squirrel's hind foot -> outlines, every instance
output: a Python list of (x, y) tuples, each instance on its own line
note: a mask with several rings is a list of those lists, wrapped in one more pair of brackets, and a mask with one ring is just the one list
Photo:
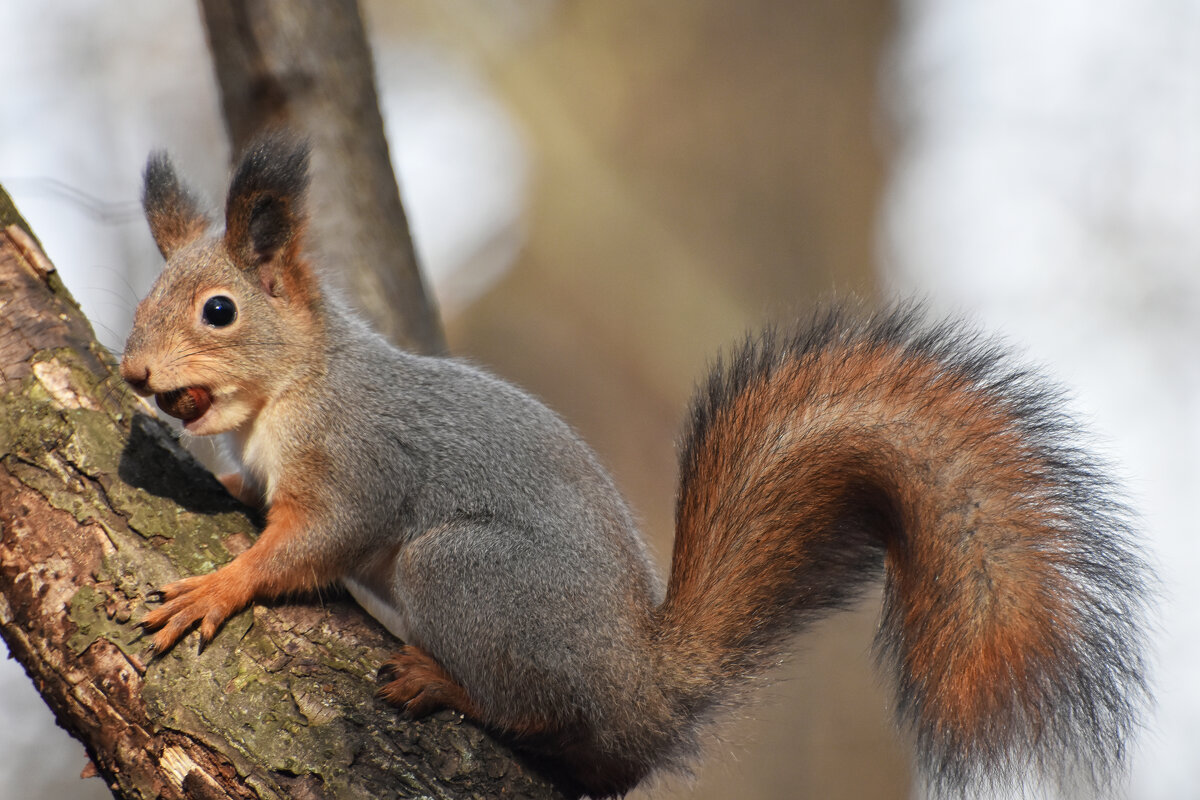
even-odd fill
[(377, 692), (377, 696), (402, 709), (408, 717), (415, 719), (425, 716), (442, 708), (450, 708), (474, 719), (480, 719), (478, 710), (465, 691), (429, 654), (417, 647), (409, 645), (404, 647), (380, 667), (378, 679), (382, 684)]

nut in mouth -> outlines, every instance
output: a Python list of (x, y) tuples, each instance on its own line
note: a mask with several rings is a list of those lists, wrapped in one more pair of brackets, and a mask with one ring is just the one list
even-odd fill
[(198, 419), (205, 414), (211, 405), (211, 395), (207, 389), (197, 386), (190, 386), (156, 394), (155, 399), (157, 404), (164, 412), (185, 422), (190, 422)]

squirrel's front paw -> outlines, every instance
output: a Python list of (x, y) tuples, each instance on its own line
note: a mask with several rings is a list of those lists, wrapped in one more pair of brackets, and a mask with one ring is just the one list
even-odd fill
[(415, 646), (405, 646), (379, 669), (379, 680), (385, 682), (377, 692), (378, 696), (392, 704), (401, 707), (410, 718), (419, 718), (442, 708), (451, 708), (475, 719), (479, 718), (477, 709), (462, 687), (426, 652)]
[(221, 624), (245, 605), (251, 599), (237, 589), (237, 583), (228, 579), (223, 569), (213, 573), (188, 578), (169, 584), (160, 591), (163, 605), (147, 614), (140, 624), (147, 630), (158, 630), (152, 641), (152, 649), (157, 655), (166, 652), (196, 623), (200, 623), (201, 649), (213, 638)]

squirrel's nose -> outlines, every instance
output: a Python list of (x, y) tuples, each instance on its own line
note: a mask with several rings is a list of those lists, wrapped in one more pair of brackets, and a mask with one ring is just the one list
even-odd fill
[(149, 388), (150, 370), (148, 366), (124, 359), (121, 363), (120, 370), (123, 379), (139, 394), (144, 396), (152, 393)]

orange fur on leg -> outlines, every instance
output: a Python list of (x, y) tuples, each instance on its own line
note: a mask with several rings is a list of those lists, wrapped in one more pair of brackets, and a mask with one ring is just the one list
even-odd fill
[(286, 497), (278, 497), (268, 513), (268, 524), (252, 547), (213, 573), (187, 578), (167, 585), (161, 592), (164, 604), (147, 615), (141, 624), (147, 629), (158, 631), (153, 638), (153, 649), (160, 653), (170, 649), (186, 632), (199, 622), (202, 646), (211, 640), (222, 623), (257, 598), (275, 597), (293, 592), (312, 590), (332, 579), (337, 567), (328, 557), (311, 560), (296, 556), (295, 549), (285, 547), (302, 533), (306, 519), (304, 510)]
[(381, 667), (380, 674), (388, 680), (378, 691), (379, 696), (389, 702), (400, 707), (412, 718), (422, 717), (442, 708), (450, 708), (476, 720), (482, 719), (479, 710), (463, 688), (427, 653), (419, 648), (410, 645), (403, 648)]
[(246, 505), (261, 510), (265, 504), (262, 494), (259, 490), (246, 480), (241, 472), (231, 472), (218, 477), (219, 481), (230, 494)]

